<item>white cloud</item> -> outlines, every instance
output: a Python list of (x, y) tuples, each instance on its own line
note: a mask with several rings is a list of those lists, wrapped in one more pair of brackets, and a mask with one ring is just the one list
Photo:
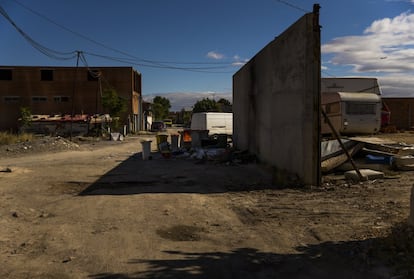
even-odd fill
[(334, 55), (330, 62), (335, 65), (352, 65), (354, 71), (359, 73), (364, 72), (396, 73), (414, 70), (414, 33), (411, 31), (414, 30), (414, 14), (404, 13), (392, 19), (388, 18), (374, 21), (364, 32), (364, 35), (358, 36), (349, 36), (337, 38), (322, 46), (322, 53), (333, 53)]
[(220, 60), (224, 58), (224, 55), (220, 53), (213, 51), (211, 51), (207, 53), (207, 57), (210, 58), (217, 60)]
[(414, 13), (405, 12), (393, 18), (385, 18), (374, 21), (370, 26), (365, 29), (362, 35), (358, 36), (350, 36), (335, 38), (330, 42), (322, 46), (322, 53), (332, 55), (331, 59), (325, 64), (330, 64), (329, 68), (334, 68), (334, 66), (352, 66), (352, 73), (365, 74), (370, 74), (375, 73), (383, 80), (382, 84), (384, 95), (389, 94), (395, 95), (398, 91), (412, 94), (414, 91), (413, 83), (408, 77), (414, 73), (414, 32)]
[(234, 55), (233, 58), (234, 62), (231, 64), (234, 66), (242, 66), (248, 62), (250, 60), (248, 59), (244, 59), (242, 58), (238, 55)]

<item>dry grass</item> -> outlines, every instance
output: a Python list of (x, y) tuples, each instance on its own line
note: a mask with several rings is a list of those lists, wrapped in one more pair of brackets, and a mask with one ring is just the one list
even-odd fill
[(0, 145), (4, 145), (16, 143), (21, 142), (31, 141), (33, 139), (33, 135), (28, 133), (17, 134), (13, 134), (8, 132), (0, 132)]

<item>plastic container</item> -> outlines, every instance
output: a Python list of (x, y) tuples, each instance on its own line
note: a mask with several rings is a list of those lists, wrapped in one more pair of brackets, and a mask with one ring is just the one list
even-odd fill
[(167, 138), (168, 140), (168, 135), (162, 134), (160, 134), (156, 136), (157, 144), (158, 149), (160, 150), (160, 146), (164, 146), (166, 142), (167, 143), (168, 143)]
[(171, 137), (171, 151), (173, 152), (178, 151), (179, 147), (178, 145), (179, 139), (179, 135), (175, 134), (172, 134)]
[(153, 141), (141, 141), (142, 149), (142, 158), (143, 160), (147, 160), (150, 159), (151, 155), (151, 142)]
[(191, 148), (191, 144), (192, 140), (191, 135), (191, 130), (189, 129), (184, 129), (183, 131), (179, 132), (181, 134), (180, 147), (188, 150), (189, 149)]

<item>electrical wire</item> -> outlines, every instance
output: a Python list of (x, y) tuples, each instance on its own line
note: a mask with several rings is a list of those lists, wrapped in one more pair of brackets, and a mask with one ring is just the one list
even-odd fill
[(303, 12), (307, 13), (312, 12), (303, 8), (293, 4), (285, 0), (274, 0), (276, 1), (290, 7)]
[(200, 72), (209, 73), (221, 73), (217, 71), (212, 71), (214, 70), (218, 70), (223, 69), (230, 68), (230, 64), (228, 64), (221, 66), (199, 67), (183, 67), (175, 66), (164, 64), (149, 64), (136, 61), (135, 60), (116, 57), (114, 57), (103, 55), (98, 54), (90, 52), (83, 52), (88, 55), (105, 59), (123, 63), (126, 64), (130, 64), (139, 66), (144, 67), (158, 68), (165, 69), (181, 70), (186, 71)]
[(44, 46), (33, 39), (26, 33), (20, 28), (17, 25), (10, 17), (4, 9), (0, 5), (0, 13), (23, 37), (31, 45), (39, 51), (49, 57), (54, 59), (61, 60), (70, 60), (76, 57), (76, 52), (62, 52), (54, 50), (45, 46)]
[[(133, 59), (129, 62), (137, 65), (147, 67), (161, 68), (178, 70), (199, 71), (207, 71), (215, 68), (209, 67), (180, 67), (175, 65), (210, 65), (208, 64), (217, 65), (221, 65), (234, 66), (233, 63), (225, 62), (190, 62), (168, 61), (161, 61), (145, 59), (140, 58), (130, 54), (124, 51), (116, 49), (93, 39), (78, 32), (72, 30), (62, 25), (42, 14), (27, 6), (16, 0), (11, 0), (30, 12), (55, 25), (62, 29), (79, 37), (92, 43), (102, 47), (109, 50), (113, 51)], [(126, 58), (119, 58), (109, 57), (102, 56), (102, 58), (109, 58), (109, 60), (117, 61), (124, 63), (128, 63)]]
[[(61, 60), (69, 60), (79, 57), (84, 64), (87, 65), (86, 59), (84, 53), (93, 56), (130, 65), (133, 64), (142, 67), (148, 67), (166, 69), (179, 70), (206, 73), (232, 73), (233, 71), (220, 72), (216, 70), (228, 68), (233, 65), (229, 63), (201, 63), (193, 62), (189, 63), (179, 62), (174, 64), (181, 65), (218, 65), (216, 66), (185, 67), (170, 65), (173, 62), (145, 60), (137, 58), (131, 55), (126, 55), (130, 57), (130, 58), (113, 57), (89, 52), (78, 51), (66, 52), (60, 52), (44, 46), (33, 39), (19, 27), (17, 25), (11, 18), (4, 9), (0, 5), (0, 14), (4, 16), (21, 35), (36, 49), (50, 58)], [(90, 71), (92, 77), (94, 72)], [(67, 28), (59, 25), (62, 28)]]

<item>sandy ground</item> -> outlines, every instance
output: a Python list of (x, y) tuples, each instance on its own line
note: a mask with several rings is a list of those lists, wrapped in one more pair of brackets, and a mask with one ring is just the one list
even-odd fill
[[(408, 216), (410, 191), (414, 178), (413, 172), (396, 173), (384, 179), (359, 183), (349, 183), (340, 176), (325, 178), (324, 186), (301, 189), (280, 189), (271, 183), (271, 175), (257, 164), (232, 164), (215, 160), (202, 161), (185, 157), (165, 159), (155, 149), (155, 137), (148, 135), (127, 137), (124, 142), (111, 142), (81, 143), (56, 152), (34, 152), (0, 157), (0, 278), (410, 278), (413, 274), (414, 258), (413, 231), (404, 225)], [(144, 138), (153, 140), (153, 160), (142, 161), (140, 140)], [(414, 137), (407, 133), (403, 141), (414, 143)]]

